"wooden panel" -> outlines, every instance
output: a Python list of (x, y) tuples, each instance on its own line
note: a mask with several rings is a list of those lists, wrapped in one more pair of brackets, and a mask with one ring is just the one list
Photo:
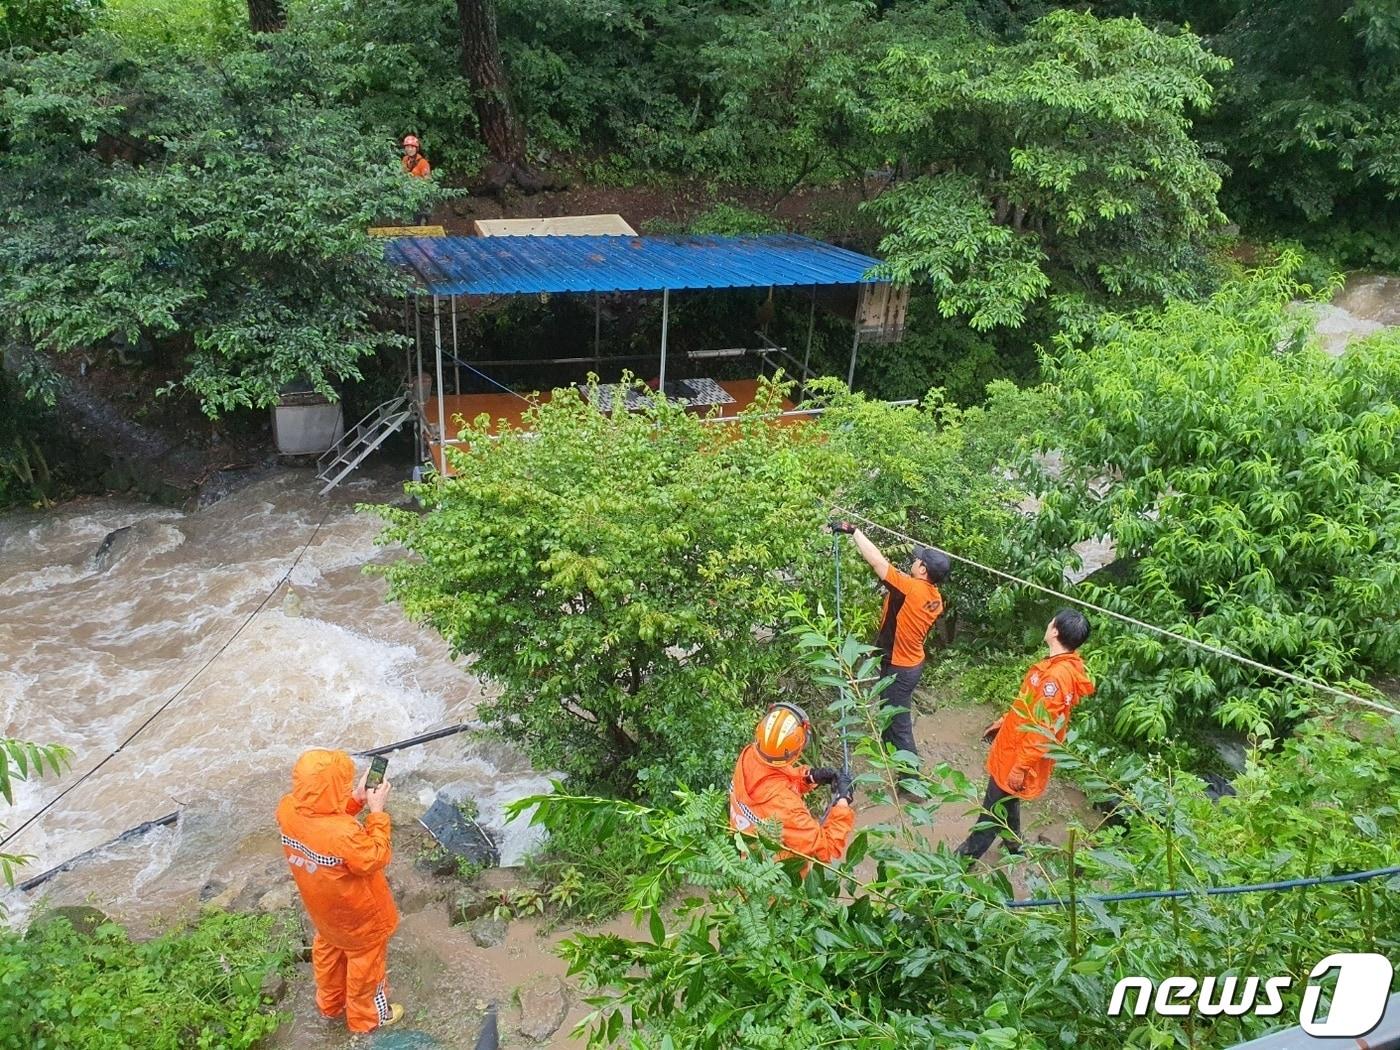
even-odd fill
[(867, 284), (862, 286), (857, 310), (862, 341), (872, 343), (895, 342), (903, 338), (909, 297), (909, 287), (886, 284)]
[(619, 214), (598, 214), (532, 218), (477, 220), (472, 223), (472, 233), (477, 236), (562, 236), (617, 235), (636, 236), (636, 232)]
[(367, 231), (369, 235), (381, 237), (446, 237), (445, 227), (439, 225), (419, 226), (370, 227)]

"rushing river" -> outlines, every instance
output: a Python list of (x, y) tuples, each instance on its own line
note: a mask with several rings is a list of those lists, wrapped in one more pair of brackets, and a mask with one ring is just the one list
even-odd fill
[[(20, 920), (42, 892), (59, 904), (91, 898), (118, 916), (144, 919), (196, 897), (208, 880), (233, 880), (278, 858), (272, 813), (297, 755), (309, 746), (376, 747), (448, 724), (473, 721), (483, 687), (433, 633), (416, 627), (384, 600), (385, 583), (362, 572), (365, 564), (392, 556), (372, 543), (380, 521), (354, 504), (401, 499), (400, 484), (389, 475), (354, 480), (324, 499), (307, 472), (286, 471), (192, 513), (106, 500), (81, 501), (47, 513), (0, 517), (0, 734), (68, 746), (74, 754), (71, 772), (17, 784), (14, 807), (0, 807), (7, 835), (112, 751), (179, 689), (180, 696), (124, 749), (10, 841), (3, 850), (32, 856), (21, 877), (44, 871), (141, 823), (181, 808), (180, 822), (103, 851), (29, 895), (11, 893), (1, 902)], [(500, 829), (506, 802), (549, 786), (511, 749), (458, 736), (391, 756), (390, 777), (399, 786), (400, 806), (427, 806), (437, 788), (478, 801), (483, 823)], [(516, 863), (529, 844), (529, 832), (512, 826), (503, 839), (503, 863)], [(94, 556), (109, 533), (127, 527), (103, 558)], [(301, 558), (286, 583), (278, 583), (300, 553)], [(230, 645), (230, 637), (272, 595)]]

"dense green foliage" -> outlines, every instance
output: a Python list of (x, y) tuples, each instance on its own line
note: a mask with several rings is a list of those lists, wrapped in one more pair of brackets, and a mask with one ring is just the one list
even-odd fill
[(28, 935), (0, 930), (0, 1006), (7, 1021), (0, 1028), (0, 1047), (11, 1050), (100, 1050), (120, 1045), (161, 1050), (253, 1047), (276, 1028), (282, 1018), (263, 1008), (259, 987), (265, 974), (289, 967), (292, 955), (285, 939), (276, 932), (276, 917), (213, 913), (187, 929), (176, 929), (147, 942), (134, 942), (121, 927), (108, 922), (88, 936), (77, 933), (64, 917), (38, 921)]
[(1170, 26), (1184, 24), (1203, 35), (1211, 49), (1232, 61), (1231, 71), (1219, 77), (1219, 106), (1200, 128), (1201, 138), (1215, 141), (1229, 171), (1225, 195), (1230, 213), (1264, 228), (1293, 230), (1331, 243), (1354, 265), (1400, 266), (1400, 234), (1393, 205), (1400, 183), (1397, 137), (1400, 133), (1400, 9), (1384, 0), (1117, 0), (1108, 7)]
[[(563, 771), (578, 786), (665, 799), (677, 782), (708, 786), (726, 777), (755, 712), (789, 686), (797, 653), (779, 629), (795, 594), (812, 606), (830, 596), (831, 554), (817, 529), (831, 514), (829, 498), (940, 530), (952, 547), (985, 552), (1000, 541), (1013, 516), (997, 504), (1003, 485), (986, 469), (988, 452), (975, 441), (995, 411), (901, 410), (849, 395), (836, 383), (821, 388), (830, 408), (818, 423), (804, 427), (774, 426), (763, 418), (777, 392), (769, 391), (741, 423), (718, 427), (672, 407), (606, 416), (567, 390), (528, 413), (529, 435), (515, 430), (490, 440), (485, 419), (472, 422), (452, 481), (412, 486), (428, 514), (381, 508), (390, 525), (383, 536), (417, 556), (388, 568), (391, 594), (411, 617), (428, 623), (501, 690), (481, 713), (506, 738), (522, 743), (538, 767)], [(851, 565), (851, 622), (870, 623), (875, 609), (869, 572)], [(949, 595), (970, 604), (986, 596), (971, 584)]]
[(167, 341), (167, 351), (185, 358), (184, 384), (210, 414), (272, 402), (282, 383), (304, 374), (325, 392), (336, 379), (358, 377), (358, 362), (394, 339), (370, 323), (379, 298), (398, 286), (364, 229), (378, 218), (411, 215), (433, 190), (402, 175), (386, 142), (367, 140), (354, 120), (318, 100), (327, 66), (296, 37), (281, 33), (264, 46), (211, 59), (178, 53), (141, 57), (112, 37), (86, 36), (64, 50), (0, 65), (5, 101), (0, 135), (9, 145), (0, 156), (0, 310), (8, 339), (55, 354), (92, 346), (119, 334), (133, 345), (142, 337)]
[(1050, 263), (1067, 268), (1091, 287), (1117, 294), (1158, 297), (1188, 291), (1201, 275), (1204, 234), (1223, 218), (1214, 204), (1220, 181), (1190, 134), (1190, 111), (1210, 104), (1209, 74), (1225, 67), (1190, 35), (1162, 36), (1135, 22), (1060, 11), (1037, 21), (1016, 44), (991, 48), (978, 36), (944, 38), (938, 47), (898, 46), (880, 62), (872, 122), (919, 177), (894, 187), (874, 205), (893, 232), (882, 243), (891, 273), (904, 280), (930, 280), (946, 315), (965, 314), (974, 330), (1021, 323), (1025, 305), (1051, 287)]
[[(1081, 899), (1078, 908), (1007, 909), (1013, 889), (1004, 871), (970, 872), (945, 846), (929, 847), (926, 830), (941, 806), (971, 808), (978, 786), (941, 765), (915, 790), (929, 802), (903, 806), (896, 821), (858, 832), (843, 863), (800, 877), (798, 860), (779, 864), (757, 849), (744, 859), (728, 833), (721, 794), (680, 795), (677, 812), (566, 798), (539, 801), (596, 829), (596, 834), (637, 834), (654, 863), (634, 884), (628, 906), (651, 914), (649, 943), (612, 935), (580, 935), (565, 946), (574, 970), (595, 988), (589, 1045), (601, 1048), (633, 1026), (630, 1045), (679, 1047), (912, 1046), (1014, 1050), (1229, 1045), (1277, 1025), (1277, 1019), (1254, 1016), (1188, 1020), (1154, 1017), (1126, 1021), (1106, 1016), (1112, 988), (1124, 976), (1190, 974), (1291, 975), (1295, 982), (1284, 1003), (1295, 1012), (1306, 973), (1322, 954), (1334, 951), (1395, 951), (1400, 945), (1400, 898), (1376, 884), (1336, 885), (1279, 896), (1257, 894), (1109, 904), (1081, 901), (1085, 893), (1151, 888), (1197, 888), (1377, 867), (1391, 862), (1400, 843), (1400, 755), (1388, 726), (1366, 718), (1347, 727), (1310, 726), (1273, 758), (1255, 757), (1233, 796), (1212, 804), (1198, 780), (1155, 765), (1106, 761), (1068, 741), (1061, 767), (1118, 803), (1128, 822), (1081, 830), (1074, 858), (1056, 847), (1029, 846), (1023, 874), (1031, 895)], [(875, 769), (861, 780), (882, 782), (889, 770), (865, 736), (858, 748)], [(818, 664), (849, 681), (858, 673), (850, 658), (827, 655)], [(667, 922), (658, 909), (668, 893), (696, 886)], [(872, 859), (875, 873), (857, 875), (857, 866)]]
[[(1041, 551), (1065, 551), (1072, 542), (1107, 535), (1132, 568), (1128, 582), (1106, 589), (1085, 584), (1084, 596), (1190, 637), (1328, 682), (1400, 665), (1400, 467), (1396, 439), (1400, 424), (1400, 344), (1393, 336), (1373, 338), (1334, 360), (1310, 344), (1306, 312), (1290, 312), (1287, 303), (1300, 294), (1285, 260), (1279, 267), (1229, 285), (1206, 302), (1173, 304), (1159, 312), (1103, 316), (1088, 332), (1060, 338), (1050, 376), (1058, 409), (1054, 440), (1067, 465), (1059, 481), (1046, 481), (1037, 540)], [(1322, 700), (1305, 689), (1178, 644), (1105, 623), (1097, 666), (1106, 669), (1100, 690), (1117, 729), (1158, 740), (1181, 722), (1209, 720), (1249, 733), (1270, 734)], [(1059, 556), (1045, 580), (1058, 576)]]

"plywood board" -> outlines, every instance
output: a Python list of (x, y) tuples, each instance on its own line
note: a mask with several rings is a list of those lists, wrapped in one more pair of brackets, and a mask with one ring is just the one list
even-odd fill
[(471, 229), (475, 236), (564, 236), (615, 235), (636, 236), (636, 232), (619, 214), (598, 214), (532, 218), (475, 220)]
[(419, 226), (373, 227), (367, 229), (368, 235), (383, 237), (446, 237), (445, 227), (438, 225)]

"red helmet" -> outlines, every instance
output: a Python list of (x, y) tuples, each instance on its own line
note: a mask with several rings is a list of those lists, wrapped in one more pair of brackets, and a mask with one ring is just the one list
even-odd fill
[(789, 765), (799, 757), (806, 746), (810, 724), (805, 712), (794, 704), (780, 702), (772, 706), (756, 727), (754, 739), (757, 752), (760, 758), (769, 765), (780, 766)]
[(415, 135), (409, 134), (404, 137), (402, 141), (402, 146), (410, 146), (419, 147), (420, 145), (419, 139)]

